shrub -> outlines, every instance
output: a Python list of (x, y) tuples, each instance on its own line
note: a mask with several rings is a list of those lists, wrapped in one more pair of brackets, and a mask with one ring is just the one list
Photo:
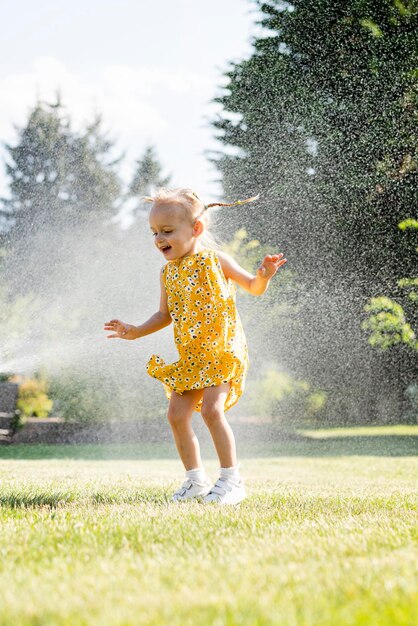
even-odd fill
[(81, 375), (74, 372), (67, 372), (51, 380), (51, 392), (55, 403), (57, 415), (69, 421), (85, 422), (92, 421), (100, 421), (112, 418), (112, 412), (110, 409), (110, 402), (105, 400), (103, 391), (98, 384), (94, 384)]
[(150, 377), (138, 384), (129, 372), (122, 376), (116, 376), (112, 372), (108, 374), (70, 368), (65, 368), (51, 378), (50, 383), (50, 394), (54, 401), (54, 413), (68, 421), (85, 422), (103, 422), (117, 420), (136, 420), (145, 421), (149, 419), (162, 418), (165, 413), (166, 401), (162, 390)]
[(53, 406), (53, 402), (47, 395), (48, 387), (47, 380), (38, 375), (32, 378), (26, 378), (16, 375), (9, 378), (10, 382), (16, 382), (19, 386), (17, 408), (23, 416), (47, 417), (50, 413)]
[(293, 378), (290, 374), (273, 369), (268, 369), (262, 373), (261, 378), (248, 383), (248, 390), (249, 402), (254, 415), (261, 417), (270, 417), (275, 421), (287, 423), (298, 421), (310, 421), (319, 417), (322, 413), (327, 401), (326, 393), (320, 390), (313, 390), (308, 382)]

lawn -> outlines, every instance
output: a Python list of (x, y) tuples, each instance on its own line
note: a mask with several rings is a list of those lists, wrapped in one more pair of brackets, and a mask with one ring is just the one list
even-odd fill
[[(305, 433), (306, 439), (268, 445), (268, 452), (256, 459), (246, 452), (241, 461), (250, 497), (238, 507), (219, 507), (199, 503), (173, 504), (168, 498), (182, 477), (181, 464), (166, 451), (159, 459), (150, 458), (150, 449), (137, 446), (122, 446), (12, 446), (0, 448), (0, 551), (0, 626), (78, 626), (197, 625), (376, 626), (415, 625), (418, 621), (418, 593), (416, 492), (418, 463), (412, 448), (418, 432), (413, 428), (405, 432), (370, 433), (346, 432)], [(216, 464), (212, 457), (207, 464), (209, 476), (217, 478)], [(370, 445), (377, 437), (382, 441), (373, 455)]]

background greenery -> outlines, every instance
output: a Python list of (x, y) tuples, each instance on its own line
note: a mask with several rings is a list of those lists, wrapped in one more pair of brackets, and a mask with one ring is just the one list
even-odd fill
[[(326, 0), (295, 0), (292, 5), (278, 0), (251, 2), (258, 9), (263, 29), (253, 43), (253, 54), (243, 61), (232, 63), (225, 75), (228, 82), (216, 99), (223, 111), (212, 123), (221, 148), (208, 156), (217, 164), (227, 200), (260, 193), (259, 203), (218, 211), (215, 227), (225, 249), (252, 272), (268, 250), (284, 251), (289, 262), (260, 301), (240, 292), (240, 311), (250, 335), (251, 370), (248, 395), (239, 403), (242, 414), (267, 415), (291, 422), (308, 417), (317, 423), (384, 422), (414, 422), (417, 418), (417, 368), (416, 221), (414, 214), (417, 191), (416, 128), (417, 107), (416, 0), (351, 0), (342, 4)], [(138, 159), (131, 181), (123, 186), (120, 175), (122, 156), (115, 156), (114, 141), (105, 134), (100, 116), (76, 132), (58, 93), (56, 103), (36, 103), (14, 145), (7, 146), (10, 193), (1, 203), (0, 258), (0, 345), (0, 357), (6, 361), (19, 353), (33, 321), (45, 315), (45, 293), (48, 301), (48, 323), (39, 334), (44, 345), (56, 346), (50, 359), (59, 359), (59, 344), (65, 333), (87, 334), (89, 307), (76, 304), (66, 311), (54, 306), (55, 293), (49, 286), (72, 270), (63, 253), (66, 241), (81, 239), (87, 265), (105, 257), (109, 242), (114, 250), (139, 236), (145, 212), (139, 197), (170, 181), (162, 176), (158, 158), (151, 144)], [(69, 419), (106, 419), (117, 411), (136, 379), (118, 381), (119, 392), (99, 366), (99, 360), (87, 355), (82, 363), (69, 362), (49, 380), (54, 410)], [(138, 416), (137, 406), (143, 406), (142, 417), (163, 410), (163, 397), (142, 381), (129, 416)], [(112, 217), (129, 204), (135, 221), (128, 234), (123, 235)], [(47, 249), (48, 272), (39, 271), (36, 260)], [(135, 276), (120, 265), (127, 284)], [(28, 241), (38, 244), (28, 258)], [(262, 396), (250, 391), (262, 387)]]
[[(289, 266), (297, 273), (300, 284), (298, 292), (298, 333), (292, 333), (291, 350), (283, 346), (280, 319), (269, 337), (286, 369), (329, 392), (328, 414), (350, 419), (356, 414), (370, 420), (385, 412), (378, 399), (385, 398), (388, 409), (400, 419), (405, 410), (404, 390), (416, 379), (416, 353), (405, 345), (416, 342), (417, 314), (416, 301), (409, 300), (399, 281), (403, 277), (413, 277), (416, 267), (413, 229), (403, 234), (397, 227), (416, 212), (417, 178), (416, 142), (417, 94), (416, 22), (417, 2), (354, 0), (342, 3), (325, 0), (296, 0), (290, 9), (286, 2), (253, 2), (260, 10), (263, 30), (255, 41), (252, 57), (232, 64), (226, 74), (227, 84), (218, 100), (224, 111), (212, 124), (225, 149), (211, 155), (220, 170), (226, 194), (232, 198), (261, 192), (260, 204), (224, 212), (225, 231), (237, 220), (254, 237), (285, 251)], [(361, 327), (368, 299), (384, 295), (404, 308), (411, 333), (407, 342), (378, 343), (381, 348), (392, 346), (385, 352), (374, 351), (376, 332), (368, 345)]]

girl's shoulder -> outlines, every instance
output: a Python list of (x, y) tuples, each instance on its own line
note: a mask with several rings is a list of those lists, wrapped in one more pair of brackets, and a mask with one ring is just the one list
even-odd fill
[(234, 261), (234, 260), (231, 256), (224, 252), (219, 250), (215, 250), (217, 251), (214, 251), (215, 255), (215, 258), (217, 258), (222, 269), (225, 274), (230, 266)]

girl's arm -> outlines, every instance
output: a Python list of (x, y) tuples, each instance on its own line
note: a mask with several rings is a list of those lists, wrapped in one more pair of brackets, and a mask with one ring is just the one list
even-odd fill
[(232, 280), (247, 291), (253, 295), (261, 295), (267, 290), (270, 280), (281, 266), (285, 264), (288, 260), (281, 258), (284, 256), (283, 253), (276, 255), (269, 255), (265, 256), (255, 276), (250, 273), (243, 268), (229, 255), (219, 251), (217, 252), (223, 272), (226, 278)]
[(139, 338), (155, 332), (169, 325), (172, 321), (168, 310), (167, 301), (167, 296), (162, 274), (160, 274), (160, 286), (161, 290), (160, 297), (160, 304), (159, 311), (155, 313), (147, 320), (142, 324), (138, 326), (127, 324), (119, 320), (115, 319), (105, 324), (104, 330), (110, 330), (116, 334), (111, 335), (107, 335), (107, 338), (121, 338), (131, 340)]

